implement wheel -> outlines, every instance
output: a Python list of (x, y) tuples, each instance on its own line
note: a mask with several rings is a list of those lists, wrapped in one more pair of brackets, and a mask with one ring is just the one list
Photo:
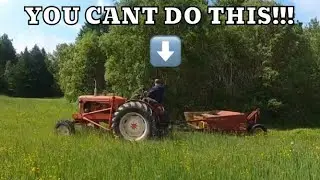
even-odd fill
[(252, 135), (265, 135), (267, 132), (267, 128), (264, 126), (260, 124), (256, 124), (254, 125), (249, 129), (249, 133)]
[(60, 135), (68, 135), (66, 136), (70, 135), (75, 134), (75, 130), (74, 123), (72, 121), (68, 120), (62, 120), (58, 122), (55, 127), (55, 132)]
[(112, 126), (113, 132), (116, 137), (122, 138), (126, 140), (133, 141), (140, 141), (154, 137), (155, 133), (156, 133), (155, 120), (152, 115), (152, 111), (147, 105), (142, 102), (136, 101), (132, 101), (126, 103), (119, 107), (117, 111), (114, 114), (112, 121)]

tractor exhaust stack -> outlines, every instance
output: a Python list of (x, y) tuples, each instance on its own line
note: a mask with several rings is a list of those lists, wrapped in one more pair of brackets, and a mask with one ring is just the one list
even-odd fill
[(97, 96), (97, 89), (96, 84), (96, 80), (94, 78), (94, 96)]

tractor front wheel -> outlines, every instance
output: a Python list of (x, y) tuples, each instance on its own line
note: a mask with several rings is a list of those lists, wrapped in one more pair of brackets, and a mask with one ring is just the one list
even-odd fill
[(55, 131), (57, 134), (64, 135), (70, 135), (75, 134), (75, 127), (73, 122), (69, 120), (62, 120), (58, 122), (55, 127)]
[(155, 130), (155, 120), (152, 115), (152, 111), (147, 105), (142, 102), (136, 101), (132, 101), (126, 103), (119, 107), (117, 111), (114, 114), (112, 121), (112, 128), (115, 136), (118, 137), (123, 138), (130, 141), (141, 141), (149, 138), (154, 136)]

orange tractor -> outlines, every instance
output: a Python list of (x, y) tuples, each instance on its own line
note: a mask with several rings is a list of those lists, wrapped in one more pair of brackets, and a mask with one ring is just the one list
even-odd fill
[[(79, 107), (79, 112), (73, 114), (72, 116), (73, 120), (62, 120), (57, 123), (55, 127), (56, 132), (68, 135), (75, 134), (75, 124), (89, 125), (90, 124), (97, 128), (101, 128), (105, 130), (109, 130), (113, 131), (114, 135), (121, 138), (132, 141), (139, 141), (154, 137), (162, 137), (169, 133), (171, 126), (168, 118), (166, 118), (166, 113), (163, 106), (155, 101), (142, 95), (137, 98), (130, 100), (116, 95), (104, 96), (87, 95), (78, 97)], [(103, 127), (102, 123), (108, 124)]]

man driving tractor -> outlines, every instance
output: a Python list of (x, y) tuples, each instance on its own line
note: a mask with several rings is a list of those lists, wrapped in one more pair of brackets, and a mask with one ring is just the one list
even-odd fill
[(146, 94), (147, 99), (149, 103), (154, 105), (157, 106), (160, 111), (161, 116), (160, 117), (162, 122), (166, 122), (169, 121), (169, 117), (167, 111), (165, 111), (165, 110), (162, 103), (163, 103), (164, 95), (164, 86), (163, 82), (159, 79), (155, 79), (154, 81), (154, 85), (153, 87), (148, 90), (150, 91), (145, 92)]
[(147, 93), (147, 97), (152, 99), (156, 101), (158, 102), (156, 103), (162, 104), (163, 100), (164, 92), (164, 87), (163, 82), (159, 79), (155, 79), (154, 84), (154, 85)]

